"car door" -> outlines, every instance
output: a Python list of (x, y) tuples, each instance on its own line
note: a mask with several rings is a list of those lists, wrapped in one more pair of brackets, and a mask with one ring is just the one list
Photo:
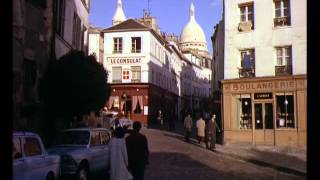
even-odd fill
[(90, 147), (91, 159), (90, 166), (92, 171), (97, 171), (101, 170), (103, 166), (105, 163), (103, 159), (100, 159), (104, 156), (104, 152), (103, 149), (101, 145), (101, 140), (99, 131), (92, 131), (91, 134), (90, 143)]
[(104, 163), (103, 166), (104, 167), (108, 168), (109, 166), (109, 148), (108, 144), (110, 140), (110, 134), (106, 131), (100, 131), (101, 141), (101, 146), (103, 153), (101, 159), (103, 162)]
[(45, 179), (48, 172), (48, 167), (45, 154), (44, 153), (38, 138), (34, 136), (35, 137), (31, 136), (29, 137), (25, 137), (23, 143), (25, 157), (25, 161), (27, 166), (27, 170), (30, 178), (28, 179), (33, 180), (41, 180)]
[(13, 139), (13, 155), (12, 153), (13, 161), (13, 180), (24, 180), (28, 178), (26, 173), (27, 171), (26, 164), (25, 160), (23, 156), (23, 152), (21, 144), (21, 138), (18, 136), (14, 136)]

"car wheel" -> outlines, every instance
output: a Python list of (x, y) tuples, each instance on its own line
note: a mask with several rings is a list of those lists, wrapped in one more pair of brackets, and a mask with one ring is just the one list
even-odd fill
[(77, 179), (80, 180), (88, 180), (89, 178), (88, 179), (89, 175), (89, 172), (87, 166), (86, 167), (83, 163), (83, 165), (81, 165), (78, 171), (77, 175)]
[(49, 173), (48, 173), (47, 177), (46, 175), (46, 180), (55, 180), (54, 176), (52, 172), (51, 172)]

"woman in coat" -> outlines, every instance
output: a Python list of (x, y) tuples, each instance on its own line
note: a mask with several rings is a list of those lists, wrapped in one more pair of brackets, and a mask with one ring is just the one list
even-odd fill
[(126, 143), (124, 137), (124, 131), (122, 127), (119, 127), (115, 129), (114, 134), (115, 136), (111, 139), (109, 144), (110, 150), (110, 180), (129, 180), (133, 179), (132, 175), (130, 173), (127, 168), (128, 166), (128, 159), (127, 154)]
[(200, 119), (196, 122), (196, 126), (198, 131), (197, 130), (198, 134), (197, 132), (198, 138), (198, 142), (201, 146), (201, 144), (199, 143), (204, 142), (205, 132), (205, 122), (200, 116)]

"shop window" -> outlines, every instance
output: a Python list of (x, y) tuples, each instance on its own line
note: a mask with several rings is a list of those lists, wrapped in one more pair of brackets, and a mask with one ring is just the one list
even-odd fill
[(112, 82), (119, 83), (117, 82), (122, 82), (122, 67), (112, 67)]
[(142, 96), (133, 96), (133, 104), (134, 102), (133, 106), (134, 108), (133, 112), (136, 114), (141, 114), (142, 112)]
[(131, 81), (134, 82), (140, 82), (141, 80), (141, 67), (139, 66), (131, 66), (132, 77)]
[(113, 38), (113, 46), (114, 44), (113, 49), (113, 53), (122, 53), (122, 38)]
[(238, 123), (237, 121), (237, 123), (239, 127), (239, 129), (251, 129), (252, 127), (252, 112), (251, 99), (250, 94), (242, 94), (236, 96), (235, 106), (236, 111), (235, 111)]
[(291, 94), (284, 93), (282, 94), (277, 94), (276, 97), (276, 120), (277, 128), (295, 128), (294, 113), (294, 96)]

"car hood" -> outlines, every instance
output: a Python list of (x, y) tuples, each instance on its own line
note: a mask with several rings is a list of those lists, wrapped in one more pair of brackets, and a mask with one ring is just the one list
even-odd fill
[(55, 154), (59, 155), (66, 154), (74, 154), (82, 152), (86, 149), (87, 149), (86, 145), (59, 145), (54, 147), (46, 150), (50, 154)]

